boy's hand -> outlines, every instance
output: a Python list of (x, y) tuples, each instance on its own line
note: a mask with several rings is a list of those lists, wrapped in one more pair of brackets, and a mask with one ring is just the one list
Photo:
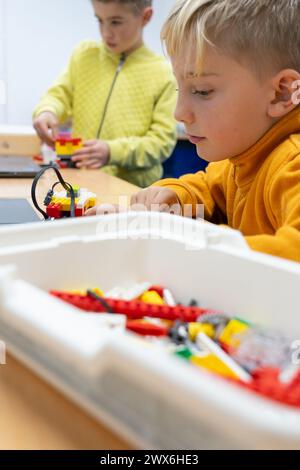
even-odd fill
[[(95, 216), (102, 215), (115, 214), (120, 212), (123, 210), (117, 205), (109, 204), (100, 204), (88, 210), (85, 214), (85, 216)], [(126, 211), (126, 209), (125, 209), (122, 211)]]
[(57, 117), (51, 112), (46, 111), (42, 113), (33, 120), (33, 125), (37, 133), (41, 140), (49, 146), (53, 148), (55, 147), (55, 142), (58, 136), (59, 130), (59, 121)]
[(129, 209), (117, 205), (107, 204), (101, 204), (87, 211), (86, 216), (104, 215), (125, 212), (129, 210), (135, 211), (149, 211), (164, 212), (182, 216), (182, 210), (175, 192), (167, 188), (153, 186), (143, 190), (132, 196)]
[(110, 157), (110, 149), (107, 143), (101, 140), (90, 140), (83, 143), (83, 148), (76, 151), (73, 156), (72, 160), (76, 165), (77, 168), (83, 168), (83, 167), (91, 169), (99, 169), (103, 167), (108, 164)]
[(145, 189), (132, 196), (131, 201), (131, 209), (139, 211), (144, 210), (148, 211), (163, 212), (169, 213), (177, 215), (182, 215), (182, 211), (180, 203), (176, 193), (172, 190), (165, 187), (152, 186)]

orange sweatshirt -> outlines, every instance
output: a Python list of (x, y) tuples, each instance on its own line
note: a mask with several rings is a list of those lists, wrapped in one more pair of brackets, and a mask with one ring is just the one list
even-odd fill
[(245, 237), (250, 247), (254, 250), (300, 262), (300, 109), (296, 108), (272, 127), (254, 146), (239, 156), (219, 162), (209, 164), (206, 171), (184, 176), (179, 179), (168, 179), (160, 181), (156, 185), (170, 188), (176, 192), (181, 205), (192, 204), (195, 212), (197, 204), (204, 204), (206, 220), (220, 224), (225, 224), (241, 232)]

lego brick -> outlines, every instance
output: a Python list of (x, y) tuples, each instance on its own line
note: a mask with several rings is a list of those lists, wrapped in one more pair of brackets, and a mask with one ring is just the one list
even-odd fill
[[(105, 298), (105, 301), (114, 313), (118, 313), (126, 315), (130, 319), (140, 319), (144, 317), (157, 318), (174, 321), (195, 322), (198, 317), (210, 311), (202, 308), (178, 306), (174, 307), (167, 306), (146, 304), (139, 301), (128, 301)], [(49, 292), (56, 297), (69, 303), (83, 310), (98, 312), (105, 312), (105, 310), (98, 300), (92, 299), (88, 296), (77, 296), (67, 293), (55, 291)]]
[(241, 341), (239, 337), (240, 335), (249, 329), (249, 327), (246, 323), (241, 321), (238, 319), (232, 319), (227, 325), (219, 337), (220, 342), (225, 345), (228, 346), (235, 348), (239, 346)]
[(80, 208), (82, 209), (78, 208), (75, 208), (75, 217), (83, 217), (84, 215), (84, 209)]
[(199, 348), (210, 353), (218, 359), (218, 361), (214, 361), (214, 365), (219, 368), (219, 362), (220, 360), (223, 365), (222, 371), (225, 372), (225, 368), (231, 370), (231, 376), (247, 383), (250, 383), (252, 380), (252, 376), (244, 369), (238, 364), (227, 354), (219, 346), (219, 345), (209, 338), (206, 334), (201, 332), (197, 335), (197, 339), (196, 341)]
[(151, 291), (155, 291), (157, 292), (159, 296), (163, 298), (164, 296), (164, 288), (160, 286), (158, 286), (154, 285), (156, 286), (152, 286), (148, 289)]
[(168, 330), (165, 326), (161, 326), (141, 321), (127, 321), (126, 328), (130, 331), (143, 336), (153, 336), (162, 337), (167, 336), (168, 332)]
[(146, 291), (141, 297), (140, 295), (140, 300), (145, 303), (148, 303), (154, 305), (165, 305), (165, 303), (163, 299), (159, 295), (156, 291)]
[(169, 289), (164, 289), (163, 292), (163, 297), (165, 304), (166, 304), (170, 306), (176, 306), (177, 304), (175, 300), (173, 295)]
[(194, 356), (190, 357), (190, 362), (195, 365), (199, 367), (205, 368), (211, 372), (215, 373), (224, 377), (228, 377), (234, 379), (239, 379), (239, 376), (219, 358), (213, 354), (204, 354), (206, 355)]
[(47, 215), (51, 218), (58, 219), (62, 218), (63, 215), (62, 212), (61, 204), (57, 203), (59, 204), (49, 204), (51, 205), (47, 206), (46, 211)]
[(95, 207), (97, 205), (97, 201), (96, 197), (90, 197), (88, 200), (88, 209)]
[(202, 332), (204, 333), (211, 338), (214, 338), (215, 334), (215, 330), (213, 326), (211, 324), (201, 323), (195, 323), (191, 322), (188, 326), (189, 339), (192, 341), (195, 341), (198, 334)]

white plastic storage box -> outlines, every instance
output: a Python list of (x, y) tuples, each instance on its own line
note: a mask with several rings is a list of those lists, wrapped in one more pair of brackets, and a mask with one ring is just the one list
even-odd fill
[(87, 314), (48, 295), (49, 290), (79, 290), (98, 286), (107, 291), (114, 287), (147, 281), (168, 287), (180, 302), (186, 304), (193, 298), (202, 306), (230, 313), (267, 327), (275, 328), (295, 339), (300, 339), (300, 265), (250, 251), (239, 233), (205, 223), (162, 214), (133, 213), (93, 218), (36, 224), (0, 229), (0, 339), (5, 341), (10, 352), (85, 409), (135, 445), (143, 448), (178, 449), (300, 448), (300, 409), (285, 406), (257, 395), (168, 354), (160, 348), (120, 329), (105, 326), (103, 316)]

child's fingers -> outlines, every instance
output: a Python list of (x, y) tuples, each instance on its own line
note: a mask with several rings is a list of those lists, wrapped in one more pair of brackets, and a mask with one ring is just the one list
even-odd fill
[(96, 169), (101, 167), (101, 162), (97, 159), (84, 159), (84, 160), (77, 162), (76, 165), (77, 168), (83, 168), (83, 167), (91, 169)]
[(54, 136), (49, 133), (49, 128), (47, 123), (39, 123), (36, 127), (37, 132), (42, 141), (46, 143), (47, 145), (52, 146), (54, 145), (55, 141), (55, 140)]
[(164, 191), (158, 191), (155, 196), (154, 199), (154, 204), (159, 206), (159, 210), (162, 212), (172, 213), (176, 215), (180, 215), (181, 213), (181, 206), (175, 192), (167, 189), (166, 190), (166, 187)]
[(73, 153), (73, 159), (83, 158), (87, 158), (91, 157), (93, 150), (92, 148), (85, 148), (84, 146), (84, 148), (77, 150)]
[(83, 144), (84, 147), (90, 147), (96, 145), (97, 141), (98, 140), (86, 140), (88, 141), (84, 141)]
[(91, 155), (96, 153), (97, 151), (96, 145), (96, 141), (85, 141), (82, 148), (75, 151), (73, 155), (76, 156), (83, 156), (87, 155), (91, 156)]
[(103, 167), (104, 166), (101, 162), (100, 160), (95, 160), (94, 163), (92, 161), (89, 165), (88, 168), (93, 169), (99, 169)]
[(130, 202), (130, 206), (137, 204), (137, 201), (138, 193), (137, 193), (133, 195), (132, 194)]
[(89, 210), (88, 210), (85, 215), (87, 216), (104, 215), (119, 213), (119, 208), (117, 205), (109, 204), (101, 204)]
[(131, 207), (141, 205), (146, 205), (147, 191), (149, 191), (149, 188), (142, 190), (135, 194), (131, 197), (131, 201), (130, 203)]
[(167, 188), (152, 187), (145, 189), (132, 196), (131, 201), (131, 205), (132, 209), (137, 210), (150, 210), (171, 213), (178, 215), (182, 214), (181, 213), (181, 207), (179, 201), (175, 192), (167, 189)]
[(72, 156), (72, 160), (74, 163), (83, 161), (94, 160), (97, 158), (97, 155), (94, 153), (90, 151), (87, 152), (86, 150), (80, 154), (75, 154)]
[(59, 126), (56, 124), (52, 124), (51, 128), (53, 141), (54, 142), (58, 139), (59, 133)]

